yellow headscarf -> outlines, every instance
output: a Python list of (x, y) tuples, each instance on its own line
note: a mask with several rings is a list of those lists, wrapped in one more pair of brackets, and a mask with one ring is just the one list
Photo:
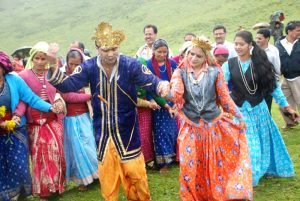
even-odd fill
[[(32, 61), (34, 56), (37, 52), (42, 52), (47, 54), (49, 48), (49, 44), (47, 42), (41, 41), (34, 45), (30, 51), (30, 56), (28, 60), (25, 68), (28, 69), (32, 69), (34, 66)], [(45, 68), (47, 69), (49, 68), (49, 64), (47, 64)]]

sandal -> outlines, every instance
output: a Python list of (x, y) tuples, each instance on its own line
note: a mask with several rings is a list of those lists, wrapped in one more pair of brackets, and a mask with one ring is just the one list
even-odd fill
[(283, 127), (281, 128), (284, 130), (288, 130), (298, 125), (298, 122), (297, 122), (293, 124), (287, 124)]

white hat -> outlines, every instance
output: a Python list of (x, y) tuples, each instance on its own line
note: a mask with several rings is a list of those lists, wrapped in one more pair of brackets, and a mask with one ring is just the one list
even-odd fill
[(193, 44), (192, 43), (191, 41), (188, 41), (184, 42), (182, 46), (179, 50), (179, 54), (181, 54), (185, 52), (188, 48), (189, 47)]

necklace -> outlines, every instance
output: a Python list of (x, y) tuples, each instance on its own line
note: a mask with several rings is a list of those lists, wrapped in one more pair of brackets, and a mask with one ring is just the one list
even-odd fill
[(201, 81), (204, 75), (203, 71), (202, 73), (201, 71), (198, 79), (194, 79), (193, 75), (192, 74), (191, 72), (189, 75), (189, 80), (195, 85), (199, 85), (199, 84)]
[(164, 72), (166, 71), (166, 65), (163, 66), (165, 67), (164, 70), (161, 70), (159, 65), (159, 71), (163, 73)]
[(246, 89), (250, 95), (254, 95), (256, 93), (257, 89), (257, 85), (254, 80), (253, 69), (253, 64), (251, 61), (250, 66), (250, 70), (252, 81), (252, 82), (254, 89), (251, 89), (248, 83), (247, 82), (246, 78), (243, 72), (242, 73), (242, 68), (239, 60), (238, 63), (238, 64), (240, 72), (243, 82), (243, 83), (246, 88)]
[(202, 89), (202, 94), (199, 95), (202, 95), (202, 100), (200, 104), (200, 107), (199, 105), (196, 101), (196, 100), (191, 89), (191, 85), (190, 81), (193, 83), (191, 84), (198, 85), (199, 87), (200, 82), (204, 76), (204, 73), (201, 73), (201, 78), (199, 80), (195, 80), (192, 76), (190, 72), (188, 81), (189, 91), (196, 105), (196, 110), (197, 108), (198, 112), (201, 112), (203, 110), (204, 106), (204, 91), (206, 86), (204, 85), (207, 84), (203, 82)]
[(3, 87), (1, 93), (0, 91), (0, 96), (1, 96), (5, 93), (6, 89), (6, 83), (7, 82), (3, 81)]
[(32, 69), (32, 71), (38, 80), (42, 85), (42, 88), (45, 89), (46, 89), (45, 77), (45, 73), (44, 71), (42, 75), (41, 75), (36, 72)]

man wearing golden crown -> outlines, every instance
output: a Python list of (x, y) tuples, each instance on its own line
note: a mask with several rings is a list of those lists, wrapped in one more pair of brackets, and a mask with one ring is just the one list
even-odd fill
[(77, 91), (85, 86), (90, 85), (92, 96), (92, 102), (94, 114), (93, 119), (94, 133), (98, 149), (98, 156), (99, 164), (98, 169), (102, 195), (105, 200), (117, 200), (121, 182), (128, 200), (150, 200), (150, 196), (146, 174), (144, 158), (141, 152), (141, 147), (138, 120), (136, 110), (137, 98), (136, 85), (165, 97), (169, 92), (169, 82), (162, 81), (151, 73), (146, 66), (141, 65), (136, 59), (119, 54), (119, 47), (125, 36), (122, 31), (112, 30), (112, 26), (107, 23), (103, 22), (98, 25), (93, 39), (98, 50), (98, 56), (90, 59), (81, 64), (71, 76), (67, 77), (59, 71), (55, 64), (55, 58), (53, 60), (48, 77), (50, 82), (62, 92)]

